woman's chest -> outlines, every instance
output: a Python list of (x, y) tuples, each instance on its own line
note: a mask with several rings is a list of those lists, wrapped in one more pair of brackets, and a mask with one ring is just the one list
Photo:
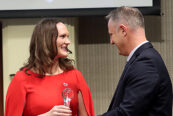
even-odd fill
[(44, 78), (46, 79), (39, 81), (41, 82), (34, 82), (27, 87), (26, 102), (24, 112), (24, 116), (32, 116), (40, 114), (47, 112), (51, 109), (56, 105), (62, 105), (64, 104), (63, 91), (67, 89), (68, 87), (68, 91), (70, 89), (72, 94), (73, 94), (72, 98), (70, 102), (70, 108), (72, 109), (73, 113), (77, 113), (78, 103), (78, 89), (77, 84), (75, 80), (71, 78), (72, 79), (64, 78)]

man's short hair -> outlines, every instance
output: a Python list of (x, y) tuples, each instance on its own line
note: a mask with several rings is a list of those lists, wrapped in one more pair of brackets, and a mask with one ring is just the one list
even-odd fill
[(110, 19), (116, 23), (125, 23), (129, 26), (133, 28), (137, 28), (140, 27), (145, 28), (144, 23), (144, 19), (142, 14), (137, 8), (133, 8), (125, 6), (121, 6), (123, 7), (120, 7), (116, 9), (111, 11), (106, 17), (106, 19), (110, 20), (108, 19)]

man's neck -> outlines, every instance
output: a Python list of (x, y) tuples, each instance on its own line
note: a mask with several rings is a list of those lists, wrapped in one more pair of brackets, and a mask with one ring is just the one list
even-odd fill
[(145, 41), (144, 41), (135, 47), (130, 53), (127, 59), (127, 63), (128, 62), (135, 52), (136, 50), (144, 44), (148, 42), (147, 40)]

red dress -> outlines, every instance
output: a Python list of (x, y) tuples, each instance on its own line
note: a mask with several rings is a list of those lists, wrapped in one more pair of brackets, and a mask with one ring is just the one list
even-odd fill
[(78, 70), (75, 69), (70, 71), (55, 75), (49, 75), (42, 78), (38, 78), (36, 73), (34, 73), (30, 71), (27, 71), (32, 75), (28, 75), (23, 71), (19, 71), (17, 72), (9, 86), (7, 93), (5, 105), (5, 116), (36, 116), (47, 112), (53, 108), (53, 106), (58, 105), (63, 105), (64, 103), (62, 95), (62, 91), (66, 88), (70, 88), (73, 90), (74, 96), (71, 101), (70, 106), (72, 113), (73, 116), (77, 116), (78, 104), (78, 91), (81, 91), (83, 98), (85, 106), (89, 116), (94, 116), (94, 109), (91, 94), (89, 89), (82, 75)]

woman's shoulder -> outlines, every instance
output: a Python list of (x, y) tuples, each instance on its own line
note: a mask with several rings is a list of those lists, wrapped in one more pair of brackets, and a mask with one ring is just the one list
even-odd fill
[(73, 70), (68, 71), (69, 76), (76, 78), (78, 81), (83, 80), (84, 80), (84, 78), (81, 72), (77, 69), (73, 69)]
[(25, 75), (26, 76), (30, 74), (28, 73), (27, 75), (26, 70), (27, 69), (20, 69), (22, 70), (18, 70), (15, 75)]
[(75, 74), (81, 74), (81, 73), (78, 69), (74, 68), (74, 69), (67, 71), (67, 73), (72, 74), (72, 73)]
[(29, 76), (25, 71), (24, 69), (17, 71), (13, 78), (14, 79), (19, 81), (23, 81), (27, 79)]

